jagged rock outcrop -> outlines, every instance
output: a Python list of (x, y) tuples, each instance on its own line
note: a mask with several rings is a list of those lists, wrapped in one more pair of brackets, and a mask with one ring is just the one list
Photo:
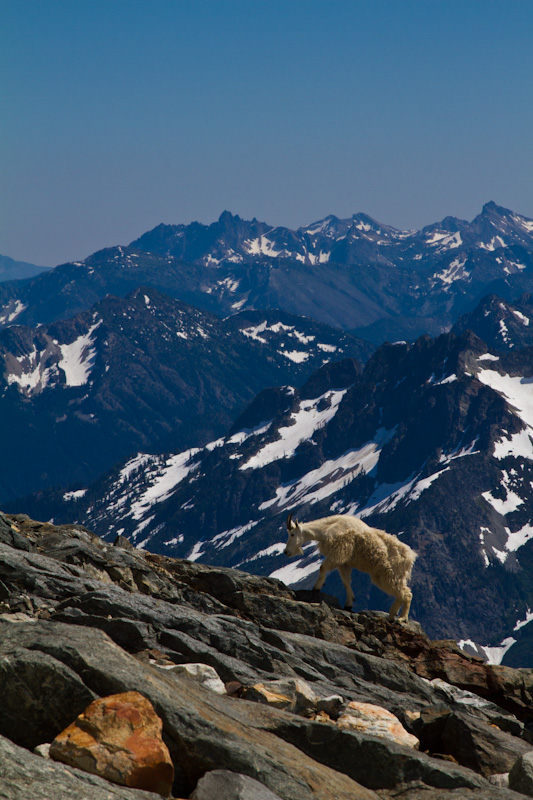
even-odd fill
[[(202, 778), (223, 769), (256, 781), (282, 800), (374, 800), (401, 795), (408, 800), (447, 798), (519, 798), (515, 792), (492, 785), (486, 778), (532, 750), (527, 726), (532, 717), (533, 671), (490, 667), (447, 642), (431, 643), (417, 623), (391, 624), (379, 613), (349, 614), (324, 601), (307, 603), (279, 582), (224, 568), (214, 568), (108, 544), (81, 527), (37, 523), (22, 515), (0, 517), (0, 697), (0, 771), (7, 776), (0, 798), (22, 800), (32, 779), (39, 782), (43, 797), (89, 796), (88, 786), (98, 799), (102, 780), (73, 768), (29, 753), (38, 745), (51, 741), (95, 699), (136, 690), (152, 704), (163, 725), (163, 737), (175, 768), (174, 797), (201, 796)], [(351, 700), (376, 705), (395, 715), (407, 731), (421, 740), (420, 750), (337, 725), (336, 716)], [(242, 698), (247, 687), (275, 682), (287, 692), (302, 680), (319, 699), (338, 698), (326, 707), (285, 710)], [(161, 667), (195, 662), (213, 667), (227, 687), (222, 695), (186, 675)], [(436, 706), (446, 706), (442, 731), (431, 734), (428, 713)], [(130, 790), (109, 783), (108, 797), (130, 799)], [(446, 749), (449, 738), (442, 732), (451, 721), (462, 734)], [(483, 758), (474, 759), (471, 752), (483, 750)], [(442, 664), (454, 664), (445, 674)]]

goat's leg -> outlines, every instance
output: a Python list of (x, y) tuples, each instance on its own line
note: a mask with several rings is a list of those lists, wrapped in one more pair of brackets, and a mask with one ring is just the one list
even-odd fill
[(321, 564), (319, 570), (319, 574), (314, 586), (313, 587), (313, 591), (320, 591), (322, 588), (325, 582), (329, 568), (327, 564), (327, 558)]
[(403, 607), (398, 620), (407, 621), (412, 599), (412, 592), (408, 587), (404, 587), (397, 594), (389, 612), (389, 621), (393, 621), (402, 605)]
[(394, 620), (402, 604), (402, 596), (396, 596), (394, 601), (390, 609), (388, 617), (389, 622)]
[(400, 619), (407, 622), (410, 609), (412, 598), (412, 591), (406, 586), (401, 596), (403, 604), (402, 611), (400, 615)]
[(346, 603), (344, 609), (347, 610), (351, 610), (353, 605), (354, 599), (354, 595), (351, 586), (351, 578), (352, 568), (347, 565), (342, 565), (337, 568), (342, 580), (344, 587), (346, 591)]

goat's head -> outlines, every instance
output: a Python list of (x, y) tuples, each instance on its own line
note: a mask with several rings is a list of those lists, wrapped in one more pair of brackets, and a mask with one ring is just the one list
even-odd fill
[(287, 522), (288, 538), (285, 550), (285, 554), (289, 557), (292, 557), (296, 555), (303, 555), (303, 551), (302, 547), (303, 541), (303, 532), (297, 520), (293, 522), (292, 517), (292, 512), (288, 514)]

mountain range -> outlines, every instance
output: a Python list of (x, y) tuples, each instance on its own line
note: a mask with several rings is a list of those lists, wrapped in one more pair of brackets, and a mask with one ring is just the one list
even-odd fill
[(27, 282), (0, 284), (0, 325), (48, 323), (86, 310), (108, 293), (123, 296), (143, 284), (221, 317), (246, 309), (278, 308), (352, 331), (378, 345), (385, 340), (413, 339), (424, 333), (435, 335), (448, 329), (463, 314), (471, 310), (484, 295), (492, 293), (510, 301), (533, 288), (533, 221), (490, 202), (471, 223), (451, 216), (417, 231), (399, 231), (360, 213), (344, 221), (333, 216), (297, 230), (270, 226), (254, 219), (250, 222), (226, 212), (213, 224), (160, 225), (128, 245), (101, 250), (82, 261), (62, 265)]
[[(491, 349), (472, 330), (379, 347), (362, 370), (352, 358), (324, 365), (300, 387), (284, 386), (261, 391), (224, 436), (205, 445), (162, 455), (140, 452), (97, 483), (23, 502), (31, 514), (62, 521), (77, 519), (111, 542), (119, 533), (151, 551), (276, 577), (304, 589), (313, 584), (320, 560), (312, 548), (294, 562), (286, 561), (284, 525), (288, 511), (305, 520), (336, 513), (354, 514), (401, 537), (419, 552), (413, 580), (413, 614), (433, 636), (459, 639), (487, 658), (530, 659), (526, 625), (532, 617), (533, 528), (531, 524), (533, 439), (533, 347), (513, 348), (508, 334), (507, 349)], [(386, 608), (389, 600), (357, 574), (356, 607)], [(494, 328), (503, 303), (490, 298), (471, 316), (487, 325), (492, 312)], [(509, 317), (533, 320), (533, 305), (519, 304), (529, 315), (505, 305)], [(339, 579), (331, 576), (325, 590), (343, 596)]]
[[(0, 388), (0, 430), (8, 456), (0, 476), (0, 498), (6, 510), (64, 522), (80, 521), (111, 542), (119, 534), (155, 552), (276, 577), (308, 589), (319, 564), (313, 551), (288, 564), (284, 556), (284, 522), (289, 509), (303, 520), (336, 512), (355, 514), (402, 537), (419, 552), (413, 583), (413, 614), (432, 636), (459, 638), (463, 647), (493, 661), (526, 666), (533, 661), (532, 569), (533, 353), (533, 222), (489, 202), (471, 223), (449, 217), (420, 231), (397, 231), (359, 214), (346, 221), (331, 217), (295, 232), (225, 214), (214, 225), (160, 226), (126, 247), (111, 248), (25, 281), (0, 284), (0, 355), (3, 367)], [(385, 608), (388, 600), (361, 575), (357, 577), (356, 608)], [(331, 575), (326, 589), (342, 598), (341, 582)], [(367, 333), (371, 343), (353, 335)]]
[(285, 312), (243, 312), (225, 321), (147, 288), (138, 288), (124, 298), (110, 296), (73, 318), (35, 327), (16, 325), (0, 330), (0, 433), (5, 448), (11, 453), (9, 465), (0, 470), (0, 497), (2, 502), (27, 493), (75, 481), (90, 481), (141, 447), (153, 452), (205, 443), (224, 432), (236, 416), (262, 388), (289, 381), (299, 383), (329, 359), (350, 356), (366, 358), (373, 347), (341, 331)]

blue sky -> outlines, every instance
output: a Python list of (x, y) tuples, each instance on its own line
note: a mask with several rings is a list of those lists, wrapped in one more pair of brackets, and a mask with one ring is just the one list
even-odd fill
[(471, 219), (489, 199), (533, 218), (533, 47), (533, 2), (527, 0), (131, 0), (0, 0), (1, 203), (0, 253), (47, 266), (81, 258), (105, 246), (127, 243), (158, 223), (213, 222), (225, 208), (242, 216), (297, 228), (332, 213), (342, 217), (361, 211), (400, 228), (419, 228), (449, 214)]

